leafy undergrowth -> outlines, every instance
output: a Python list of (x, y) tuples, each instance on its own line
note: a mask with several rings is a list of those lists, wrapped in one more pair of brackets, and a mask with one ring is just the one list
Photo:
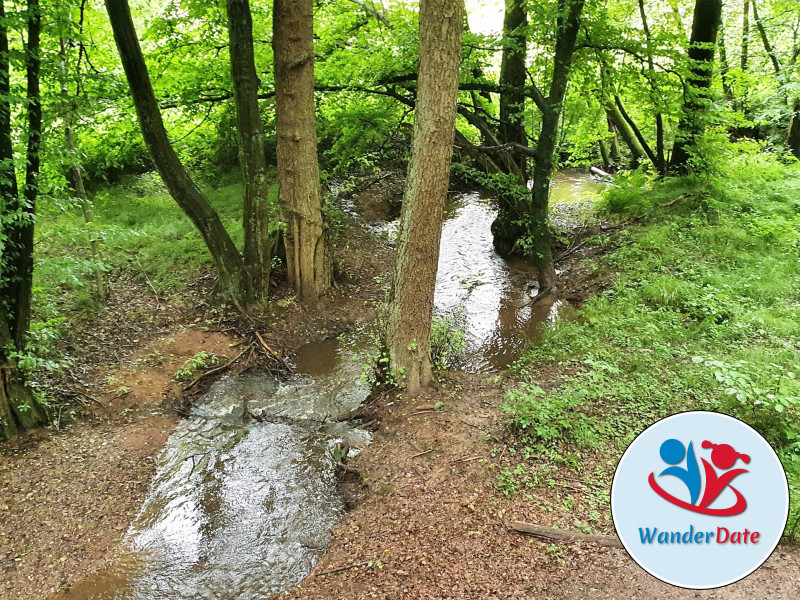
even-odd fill
[(623, 229), (616, 235), (621, 247), (604, 257), (600, 266), (619, 274), (610, 289), (585, 304), (574, 319), (562, 320), (549, 328), (516, 367), (524, 385), (506, 397), (520, 465), (502, 474), (499, 488), (509, 494), (537, 484), (535, 475), (562, 464), (595, 479), (599, 467), (607, 486), (620, 455), (637, 434), (663, 416), (690, 409), (719, 411), (738, 417), (758, 430), (778, 451), (790, 481), (792, 505), (785, 537), (796, 542), (800, 537), (800, 238), (800, 171), (754, 155), (730, 163), (727, 175), (706, 180), (674, 179), (656, 185), (635, 174), (608, 192), (599, 209), (619, 218), (634, 218), (643, 224)]

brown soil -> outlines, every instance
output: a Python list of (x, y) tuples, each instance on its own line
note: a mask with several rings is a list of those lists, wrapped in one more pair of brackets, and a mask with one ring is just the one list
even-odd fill
[[(800, 596), (800, 553), (797, 548), (780, 548), (763, 568), (742, 582), (720, 590), (705, 592), (683, 591), (660, 583), (637, 567), (622, 551), (579, 544), (558, 546), (509, 531), (506, 524), (514, 519), (572, 529), (577, 515), (584, 522), (596, 502), (595, 491), (575, 479), (562, 479), (507, 498), (498, 491), (498, 473), (518, 462), (510, 454), (501, 406), (506, 390), (515, 383), (507, 378), (451, 373), (442, 382), (441, 389), (413, 398), (395, 394), (380, 395), (365, 411), (364, 420), (381, 422), (371, 447), (350, 462), (364, 477), (342, 484), (352, 510), (334, 531), (332, 548), (302, 586), (288, 595), (292, 598), (582, 598), (791, 598)], [(114, 558), (119, 541), (144, 500), (155, 469), (155, 458), (177, 421), (171, 401), (185, 384), (175, 382), (172, 375), (200, 350), (231, 357), (259, 330), (278, 353), (291, 357), (303, 343), (324, 339), (373, 320), (388, 283), (390, 251), (359, 226), (349, 226), (338, 239), (340, 286), (319, 312), (298, 307), (280, 287), (267, 313), (256, 320), (206, 305), (214, 278), (200, 278), (183, 299), (156, 299), (144, 282), (132, 277), (120, 277), (105, 308), (64, 342), (64, 350), (81, 366), (49, 387), (74, 400), (61, 409), (61, 430), (51, 427), (0, 446), (0, 598), (42, 599), (98, 571)], [(581, 264), (581, 258), (601, 251), (582, 246), (562, 262), (567, 297), (580, 301), (604, 285), (604, 276)], [(375, 219), (382, 218), (385, 194), (396, 195), (396, 182), (389, 178), (374, 183), (385, 192), (366, 191), (356, 204), (372, 206)], [(604, 509), (593, 525), (599, 533), (613, 534)]]
[[(624, 551), (580, 543), (560, 546), (511, 531), (506, 524), (517, 520), (568, 529), (591, 502), (591, 490), (582, 488), (580, 481), (566, 480), (528, 490), (530, 499), (506, 498), (497, 490), (498, 472), (517, 463), (505, 451), (501, 402), (506, 382), (480, 376), (448, 375), (441, 391), (411, 399), (393, 395), (383, 397), (371, 407), (369, 418), (383, 421), (371, 447), (351, 462), (364, 475), (364, 485), (346, 484), (351, 498), (358, 505), (335, 530), (332, 548), (292, 598), (470, 599), (509, 598), (794, 598), (800, 593), (800, 550), (781, 546), (761, 569), (741, 582), (719, 590), (696, 592), (663, 584), (637, 567)], [(600, 532), (613, 536), (613, 528), (603, 517), (596, 526)], [(563, 501), (568, 498), (575, 508), (567, 511)]]

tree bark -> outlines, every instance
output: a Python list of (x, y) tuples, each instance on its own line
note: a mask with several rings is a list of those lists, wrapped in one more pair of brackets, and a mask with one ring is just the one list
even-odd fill
[(741, 49), (740, 58), (740, 67), (743, 72), (748, 71), (749, 49), (750, 23), (749, 19), (750, 13), (750, 0), (743, 0), (742, 27)]
[(271, 245), (269, 233), (269, 203), (268, 199), (269, 185), (263, 133), (258, 101), (260, 81), (257, 75), (255, 64), (251, 14), (249, 0), (227, 0), (227, 8), (230, 45), (230, 58), (237, 118), (239, 157), (244, 183), (244, 213), (243, 218), (244, 240), (244, 264), (248, 301), (264, 301), (268, 298), (271, 260)]
[(690, 154), (696, 148), (697, 139), (705, 132), (707, 111), (710, 101), (710, 90), (713, 72), (714, 54), (718, 29), (721, 22), (722, 0), (696, 0), (693, 19), (692, 33), (688, 51), (688, 57), (690, 66), (684, 105), (673, 150), (670, 168), (676, 172), (684, 172), (688, 170)]
[(463, 0), (422, 0), (420, 10), (419, 79), (411, 159), (402, 209), (386, 338), (391, 368), (399, 384), (412, 393), (430, 385), (433, 379), (430, 356), (431, 323), (444, 207), (449, 181), (457, 103), (463, 10)]
[(0, 348), (0, 439), (8, 439), (20, 430), (36, 427), (48, 422), (45, 410), (34, 398), (16, 361), (8, 351), (23, 351), (31, 319), (31, 299), (33, 268), (33, 241), (35, 208), (38, 190), (42, 120), (40, 85), (41, 58), (40, 53), (41, 15), (38, 0), (28, 0), (27, 7), (28, 38), (25, 47), (27, 82), (27, 137), (25, 186), (21, 198), (18, 192), (13, 161), (13, 147), (11, 126), (9, 49), (5, 17), (4, 3), (0, 1), (0, 159), (3, 171), (0, 186), (2, 201), (3, 250), (0, 263)]
[[(80, 201), (85, 223), (89, 230), (92, 259), (95, 264), (93, 268), (95, 292), (100, 299), (105, 299), (108, 295), (108, 291), (105, 274), (101, 265), (100, 240), (94, 228), (93, 205), (86, 191), (74, 141), (74, 116), (75, 108), (68, 89), (67, 61), (67, 49), (69, 44), (61, 34), (59, 40), (59, 56), (61, 84), (61, 92), (65, 139), (65, 144), (68, 158), (67, 171), (67, 176), (76, 198)], [(76, 75), (80, 78), (80, 58)]]
[[(503, 46), (499, 84), (504, 87), (523, 89), (526, 83), (527, 29), (528, 24), (527, 9), (523, 0), (506, 0), (503, 30)], [(500, 130), (502, 143), (518, 143), (526, 147), (528, 142), (524, 124), (525, 95), (520, 92), (507, 91), (501, 94), (499, 100)], [(522, 184), (527, 184), (527, 161), (524, 154), (518, 154), (509, 158), (516, 161), (523, 180)]]
[(728, 76), (730, 68), (727, 56), (727, 52), (723, 25), (721, 24), (718, 33), (718, 42), (720, 58), (720, 69), (723, 91), (728, 102), (732, 102), (734, 99), (733, 89)]
[(608, 120), (612, 123), (617, 132), (629, 149), (631, 154), (631, 162), (634, 167), (639, 165), (645, 154), (644, 150), (630, 126), (621, 113), (613, 98), (610, 97), (605, 100), (605, 108)]
[(788, 130), (787, 139), (787, 144), (794, 156), (800, 159), (800, 97), (794, 99), (792, 110), (792, 114)]
[(532, 201), (529, 224), (529, 233), (532, 245), (531, 257), (534, 265), (537, 269), (540, 294), (555, 290), (557, 278), (553, 262), (552, 243), (548, 216), (550, 187), (556, 146), (560, 115), (565, 96), (585, 0), (559, 0), (559, 5), (553, 74), (546, 106), (542, 112), (542, 124), (537, 146), (537, 156), (534, 162), (533, 181), (531, 193)]
[(104, 0), (121, 60), (129, 85), (143, 136), (157, 169), (169, 192), (200, 232), (216, 265), (222, 292), (236, 299), (243, 295), (243, 263), (238, 251), (223, 225), (217, 213), (187, 173), (169, 141), (135, 29), (127, 0)]
[(273, 44), (275, 68), (279, 202), (286, 225), (287, 269), (289, 281), (302, 302), (316, 304), (329, 290), (332, 284), (332, 254), (327, 229), (322, 217), (314, 99), (313, 0), (275, 0), (273, 14)]
[[(656, 140), (656, 153), (650, 157), (658, 173), (663, 176), (666, 170), (664, 138), (664, 127), (663, 116), (659, 108), (658, 91), (653, 80), (650, 80), (651, 94), (655, 108)], [(644, 30), (647, 47), (648, 68), (652, 79), (655, 75), (655, 66), (653, 56), (653, 50), (652, 37), (646, 13), (644, 0), (639, 0), (639, 8)], [(642, 146), (646, 148), (646, 143), (642, 142)]]

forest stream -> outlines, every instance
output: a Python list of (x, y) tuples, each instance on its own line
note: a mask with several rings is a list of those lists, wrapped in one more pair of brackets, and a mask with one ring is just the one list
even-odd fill
[[(80, 600), (179, 600), (183, 599), (260, 600), (296, 586), (306, 577), (330, 543), (330, 530), (342, 517), (346, 506), (337, 488), (333, 451), (336, 444), (346, 442), (354, 453), (369, 444), (370, 434), (336, 419), (355, 410), (367, 397), (370, 389), (361, 376), (366, 360), (341, 348), (336, 339), (305, 345), (293, 359), (297, 373), (291, 380), (280, 382), (268, 375), (248, 374), (218, 381), (173, 432), (162, 452), (148, 498), (126, 534), (122, 556), (104, 570), (73, 587), (65, 598)], [(466, 330), (466, 354), (461, 368), (474, 373), (502, 371), (520, 356), (539, 324), (559, 317), (561, 302), (532, 302), (528, 285), (532, 278), (531, 269), (518, 261), (506, 262), (493, 251), (490, 227), (496, 212), (479, 192), (455, 194), (450, 200), (445, 217), (435, 299), (437, 314), (454, 316)], [(561, 172), (554, 182), (553, 196), (556, 201), (579, 199), (600, 186), (589, 177)]]

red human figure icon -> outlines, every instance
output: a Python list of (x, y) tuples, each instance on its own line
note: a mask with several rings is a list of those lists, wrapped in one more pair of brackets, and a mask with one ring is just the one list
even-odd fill
[[(732, 480), (739, 475), (748, 472), (746, 469), (733, 469), (718, 476), (716, 471), (705, 459), (701, 459), (704, 467), (706, 478), (705, 492), (699, 506), (706, 509), (722, 492), (725, 488), (729, 486)], [(702, 449), (713, 448), (711, 458), (713, 465), (722, 470), (729, 469), (740, 459), (747, 465), (750, 461), (750, 457), (746, 454), (736, 452), (733, 447), (727, 444), (714, 444), (707, 440), (702, 442)], [(737, 501), (730, 514), (738, 514), (746, 508), (746, 501), (737, 489), (730, 486), (732, 491), (736, 494)]]

